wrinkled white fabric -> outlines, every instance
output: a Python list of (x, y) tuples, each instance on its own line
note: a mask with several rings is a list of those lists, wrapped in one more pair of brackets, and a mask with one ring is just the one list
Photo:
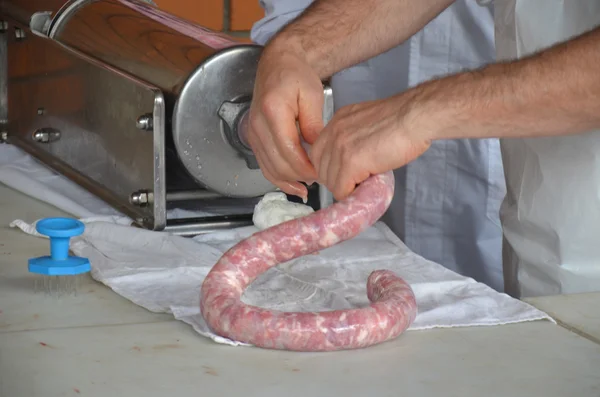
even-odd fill
[[(508, 187), (508, 194), (502, 206), (501, 218), (506, 238), (505, 263), (508, 277), (507, 292), (518, 297), (600, 291), (600, 245), (598, 241), (600, 228), (600, 130), (574, 136), (502, 140), (502, 150)], [(596, 0), (561, 1), (557, 0), (496, 0), (496, 37), (499, 60), (521, 58), (600, 26), (600, 2)], [(576, 71), (559, 71), (566, 73), (576, 73)]]
[[(499, 219), (499, 207), (506, 192), (499, 143), (497, 139), (435, 141), (427, 152), (407, 166), (395, 171), (396, 189), (394, 199), (383, 220), (414, 252), (459, 273), (485, 283), (500, 291), (504, 288), (502, 268), (502, 232)], [(478, 67), (495, 61), (493, 7), (480, 5), (472, 0), (458, 0), (409, 40), (398, 47), (334, 75), (331, 81), (336, 109), (349, 104), (370, 100), (386, 98), (432, 78)], [(313, 1), (309, 0), (260, 0), (266, 15), (252, 28), (252, 39), (263, 45), (282, 27), (302, 12)]]
[[(408, 282), (415, 292), (419, 313), (410, 330), (451, 327), (487, 326), (545, 319), (554, 321), (544, 313), (525, 303), (497, 292), (485, 285), (459, 275), (413, 253), (381, 222), (353, 239), (315, 254), (293, 260), (271, 269), (259, 277), (244, 293), (243, 300), (247, 303), (272, 309), (287, 311), (320, 311), (358, 307), (368, 304), (366, 293), (366, 281), (370, 272), (379, 269), (391, 269)], [(106, 218), (93, 221), (84, 219), (86, 230), (82, 236), (72, 239), (71, 248), (75, 255), (89, 258), (92, 265), (92, 277), (134, 303), (154, 312), (170, 313), (177, 319), (191, 325), (199, 334), (218, 342), (236, 346), (243, 344), (216, 335), (207, 328), (199, 309), (199, 297), (201, 284), (211, 268), (225, 251), (239, 241), (257, 231), (255, 226), (212, 233), (191, 239), (119, 225)], [(35, 230), (34, 226), (18, 220), (10, 225), (30, 233)]]

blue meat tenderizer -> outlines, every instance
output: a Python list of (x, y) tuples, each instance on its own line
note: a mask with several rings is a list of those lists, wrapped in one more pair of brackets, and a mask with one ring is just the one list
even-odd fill
[(70, 238), (81, 235), (85, 229), (85, 225), (81, 222), (77, 220), (68, 218), (47, 218), (39, 221), (36, 225), (36, 229), (38, 233), (48, 236), (50, 240), (50, 256), (45, 256), (29, 259), (28, 264), (29, 272), (41, 275), (41, 280), (37, 279), (35, 283), (35, 288), (36, 292), (41, 289), (49, 293), (56, 292), (60, 294), (67, 293), (76, 293), (79, 282), (79, 277), (91, 270), (91, 266), (89, 260), (85, 258), (73, 256), (69, 256), (69, 248)]

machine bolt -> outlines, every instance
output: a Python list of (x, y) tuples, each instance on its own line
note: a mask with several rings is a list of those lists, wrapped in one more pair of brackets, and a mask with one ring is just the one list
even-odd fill
[(26, 37), (25, 31), (24, 30), (19, 28), (15, 28), (15, 36), (18, 42), (19, 41), (24, 40)]
[(149, 205), (153, 200), (153, 193), (148, 191), (149, 190), (141, 190), (135, 192), (131, 194), (130, 199), (130, 204), (140, 207), (145, 207)]
[(61, 135), (60, 131), (52, 128), (40, 128), (34, 132), (32, 137), (34, 141), (41, 143), (50, 143), (56, 141), (60, 139)]
[(139, 117), (136, 122), (136, 127), (141, 130), (150, 131), (153, 129), (153, 116), (150, 114), (146, 114)]

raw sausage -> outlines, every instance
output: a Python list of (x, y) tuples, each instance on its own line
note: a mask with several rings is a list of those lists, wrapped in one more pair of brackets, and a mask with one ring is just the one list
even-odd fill
[(246, 287), (261, 274), (277, 264), (329, 247), (354, 237), (375, 223), (387, 209), (392, 199), (394, 190), (394, 179), (392, 171), (371, 177), (358, 186), (347, 199), (304, 217), (285, 222), (257, 233), (242, 241), (227, 251), (210, 271), (203, 283), (201, 291), (201, 311), (207, 324), (216, 334), (237, 341), (264, 348), (299, 351), (327, 351), (362, 348), (396, 338), (411, 325), (417, 315), (417, 305), (413, 291), (407, 283), (390, 271), (383, 270), (373, 271), (367, 281), (367, 294), (372, 305), (365, 308), (314, 313), (308, 312), (287, 312), (273, 311), (242, 303), (241, 297)]
[(245, 304), (241, 300), (244, 290), (261, 274), (276, 265), (329, 247), (354, 237), (375, 223), (388, 208), (394, 194), (394, 179), (392, 171), (368, 178), (345, 200), (301, 218), (285, 222), (252, 235), (227, 251), (210, 271), (203, 283), (201, 291), (201, 311), (209, 327), (218, 335), (263, 348), (312, 352), (363, 348), (396, 338), (411, 325), (417, 315), (417, 305), (413, 291), (406, 282), (390, 271), (380, 270), (372, 272), (367, 281), (367, 294), (371, 304), (364, 308), (323, 312), (283, 312), (269, 310)]

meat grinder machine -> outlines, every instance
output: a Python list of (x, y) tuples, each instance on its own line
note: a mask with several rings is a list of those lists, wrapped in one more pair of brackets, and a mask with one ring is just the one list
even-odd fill
[[(0, 141), (17, 146), (134, 220), (139, 227), (183, 235), (191, 235), (252, 224), (253, 207), (263, 195), (276, 189), (262, 174), (246, 139), (246, 124), (261, 47), (208, 29), (177, 17), (139, 0), (0, 0)], [(315, 184), (309, 190), (309, 204), (317, 210), (333, 201), (328, 191)], [(323, 117), (326, 123), (333, 115), (332, 91), (325, 83)], [(171, 217), (174, 208), (201, 210), (202, 216), (196, 211), (179, 213), (197, 215)]]

